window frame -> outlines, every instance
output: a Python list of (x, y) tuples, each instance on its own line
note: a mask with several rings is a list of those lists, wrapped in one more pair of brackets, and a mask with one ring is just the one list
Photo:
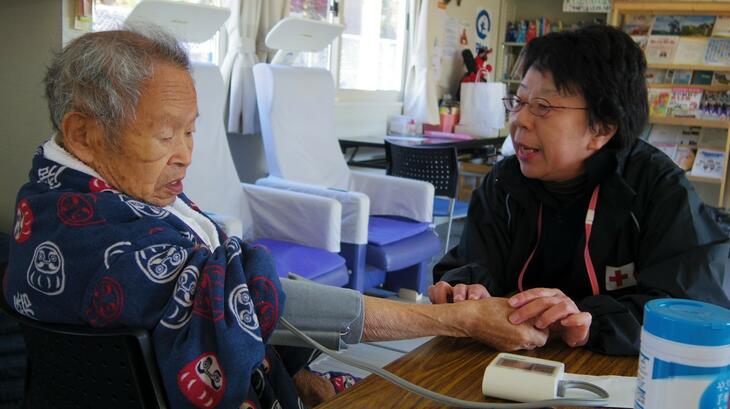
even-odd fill
[[(353, 103), (377, 103), (381, 102), (390, 103), (398, 103), (402, 104), (404, 99), (407, 71), (409, 63), (411, 43), (411, 29), (410, 25), (413, 0), (405, 0), (405, 22), (403, 54), (401, 64), (401, 83), (400, 90), (369, 90), (341, 88), (339, 83), (341, 59), (342, 35), (338, 36), (331, 45), (330, 64), (328, 68), (334, 78), (336, 89), (336, 98), (338, 102)], [(336, 3), (338, 12), (333, 19), (335, 23), (344, 25), (344, 10), (347, 6), (347, 0), (331, 0), (329, 13), (332, 18), (332, 5)]]

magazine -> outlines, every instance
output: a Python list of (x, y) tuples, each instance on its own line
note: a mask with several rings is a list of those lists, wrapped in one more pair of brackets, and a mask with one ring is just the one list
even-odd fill
[(692, 71), (690, 70), (675, 70), (673, 75), (672, 82), (674, 84), (690, 84), (692, 77)]
[[(730, 38), (710, 38), (707, 47), (704, 59), (705, 64), (710, 65), (730, 65)], [(651, 46), (651, 38), (649, 44)]]
[(708, 39), (704, 37), (680, 37), (674, 56), (673, 61), (674, 64), (692, 65), (699, 65), (703, 64), (704, 59), (708, 45)]
[(700, 133), (700, 138), (698, 144), (698, 148), (705, 148), (719, 150), (724, 150), (725, 145), (727, 140), (727, 131), (723, 128), (713, 128), (703, 127)]
[(692, 75), (691, 84), (702, 85), (711, 85), (713, 77), (713, 71), (704, 71), (696, 70), (698, 71), (693, 71)]
[(730, 38), (730, 16), (717, 16), (712, 34), (713, 37), (719, 37)]
[(699, 107), (699, 116), (706, 119), (723, 120), (728, 120), (730, 114), (728, 111), (730, 108), (730, 90), (726, 91), (705, 91)]
[(722, 85), (726, 86), (730, 85), (730, 72), (722, 72), (714, 71), (711, 85)]
[(665, 77), (667, 72), (663, 69), (648, 68), (645, 73), (645, 78), (646, 76), (647, 83), (655, 84), (660, 83), (666, 83)]
[(649, 37), (645, 51), (646, 59), (648, 64), (673, 64), (674, 56), (679, 42), (679, 36), (659, 35), (653, 35)]
[(650, 35), (671, 35), (694, 36), (701, 36), (708, 37), (712, 34), (716, 16), (688, 15), (683, 16), (671, 15), (658, 15), (655, 19)]
[(648, 36), (654, 21), (654, 16), (645, 14), (630, 14), (625, 16), (624, 23), (623, 28), (622, 26), (623, 31), (632, 36)]
[(650, 88), (648, 91), (649, 106), (649, 110), (650, 116), (655, 117), (663, 117), (667, 115), (667, 112), (672, 93), (672, 90), (668, 88)]
[(684, 145), (678, 145), (676, 155), (675, 153), (674, 161), (682, 170), (688, 171), (692, 168), (695, 158), (697, 149), (696, 146)]
[(725, 155), (723, 151), (719, 150), (700, 148), (697, 152), (691, 171), (691, 175), (694, 176), (722, 179), (724, 172), (724, 167)]
[(700, 104), (702, 100), (703, 92), (702, 88), (674, 88), (672, 91), (672, 95), (667, 110), (667, 114), (676, 117), (688, 117), (693, 118), (698, 116)]

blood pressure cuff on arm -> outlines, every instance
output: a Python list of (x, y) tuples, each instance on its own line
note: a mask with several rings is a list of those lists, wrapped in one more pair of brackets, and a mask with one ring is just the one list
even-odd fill
[[(352, 344), (359, 343), (362, 337), (364, 321), (364, 303), (362, 294), (353, 290), (323, 285), (305, 280), (292, 280), (281, 278), (281, 284), (288, 300), (282, 317), (326, 347), (337, 350), (344, 348), (346, 344)], [(269, 341), (271, 345), (310, 346), (286, 329), (279, 323)]]

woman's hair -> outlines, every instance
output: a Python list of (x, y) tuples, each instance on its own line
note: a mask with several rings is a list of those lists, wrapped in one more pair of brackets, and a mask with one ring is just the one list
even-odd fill
[(113, 147), (118, 147), (121, 132), (135, 117), (137, 104), (146, 80), (152, 76), (155, 63), (171, 64), (190, 72), (190, 63), (187, 51), (175, 38), (155, 27), (148, 26), (140, 28), (90, 33), (75, 39), (55, 55), (44, 79), (51, 120), (56, 131), (60, 131), (61, 122), (66, 113), (76, 111), (84, 113), (97, 119), (103, 125), (107, 139)]
[(645, 77), (646, 63), (643, 52), (630, 36), (615, 27), (601, 25), (591, 25), (576, 30), (550, 34), (533, 39), (526, 47), (522, 70), (523, 78), (529, 69), (533, 68), (542, 73), (550, 72), (558, 91), (567, 94), (582, 95), (587, 102), (589, 123), (593, 127), (606, 127), (612, 125), (617, 126), (617, 132), (606, 146), (619, 149), (631, 145), (638, 137), (646, 124), (648, 116), (647, 90)]

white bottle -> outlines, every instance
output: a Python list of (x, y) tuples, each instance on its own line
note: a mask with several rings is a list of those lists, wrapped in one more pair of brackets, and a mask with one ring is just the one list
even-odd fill
[(644, 310), (644, 322), (641, 335), (641, 349), (634, 409), (727, 409), (730, 386), (730, 310), (714, 305), (697, 301), (680, 299), (657, 299), (646, 303)]

